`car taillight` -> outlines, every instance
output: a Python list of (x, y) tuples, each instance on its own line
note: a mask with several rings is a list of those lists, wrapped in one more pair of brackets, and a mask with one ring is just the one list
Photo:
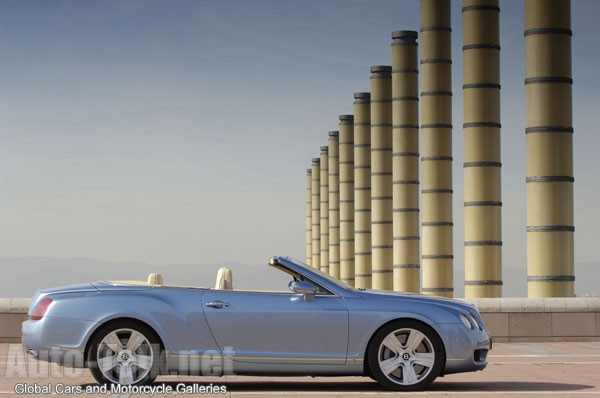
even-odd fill
[(52, 302), (53, 300), (50, 298), (46, 297), (46, 298), (41, 299), (35, 306), (30, 317), (33, 320), (40, 320), (45, 314), (48, 308)]

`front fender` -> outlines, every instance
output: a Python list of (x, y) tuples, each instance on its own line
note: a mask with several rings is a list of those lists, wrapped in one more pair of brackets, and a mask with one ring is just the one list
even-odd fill
[(359, 298), (348, 298), (347, 300), (350, 311), (348, 360), (359, 360), (365, 358), (367, 347), (369, 342), (377, 330), (389, 322), (400, 319), (411, 319), (419, 321), (431, 327), (440, 337), (446, 349), (447, 358), (454, 354), (449, 350), (451, 338), (446, 331), (444, 324), (460, 324), (460, 320), (450, 308), (445, 307), (426, 302), (395, 300), (367, 300)]

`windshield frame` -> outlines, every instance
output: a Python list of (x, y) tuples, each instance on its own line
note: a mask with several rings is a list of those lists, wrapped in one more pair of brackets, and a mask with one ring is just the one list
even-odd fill
[(272, 266), (278, 265), (288, 269), (293, 272), (297, 272), (313, 283), (315, 283), (337, 295), (344, 295), (344, 293), (353, 293), (358, 292), (358, 290), (344, 282), (309, 265), (301, 261), (291, 257), (275, 256), (268, 262)]

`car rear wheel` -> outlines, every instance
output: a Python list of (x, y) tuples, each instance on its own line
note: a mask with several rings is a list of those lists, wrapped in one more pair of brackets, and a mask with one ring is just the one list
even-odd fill
[(92, 338), (88, 355), (88, 365), (93, 376), (99, 384), (110, 384), (133, 385), (147, 384), (153, 382), (160, 372), (160, 341), (154, 331), (144, 325), (128, 321), (120, 321), (103, 326)]
[(441, 340), (435, 331), (425, 324), (415, 321), (407, 320), (394, 322), (380, 329), (374, 336), (369, 346), (368, 355), (369, 365), (373, 378), (386, 388), (402, 391), (410, 391), (423, 389), (433, 382), (441, 372), (445, 362), (445, 352)]

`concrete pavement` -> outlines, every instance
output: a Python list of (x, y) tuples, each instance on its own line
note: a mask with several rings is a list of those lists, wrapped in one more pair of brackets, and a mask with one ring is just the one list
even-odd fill
[[(410, 395), (457, 397), (491, 396), (498, 397), (556, 396), (563, 397), (600, 397), (600, 342), (554, 342), (550, 343), (496, 343), (489, 357), (490, 363), (483, 372), (450, 375), (439, 379), (425, 392), (403, 394), (384, 390), (368, 378), (354, 377), (295, 377), (253, 377), (241, 376), (222, 378), (200, 378), (167, 376), (159, 378), (155, 384), (169, 386), (174, 390), (178, 387), (188, 392), (155, 395), (155, 396), (196, 395), (203, 389), (209, 389), (210, 385), (226, 387), (227, 392), (219, 396), (248, 397), (293, 395), (299, 397), (340, 397)], [(47, 394), (18, 394), (21, 384), (44, 386), (50, 385), (54, 396), (110, 396), (110, 393), (99, 394), (67, 393), (69, 386), (84, 388), (96, 385), (88, 370), (71, 371), (57, 367), (49, 369), (45, 364), (32, 361), (29, 365), (26, 379), (22, 369), (20, 374), (16, 371), (14, 355), (9, 355), (9, 344), (0, 344), (0, 398), (31, 396), (42, 396)], [(113, 396), (126, 397), (130, 395), (122, 394)], [(41, 377), (35, 378), (36, 372)]]

